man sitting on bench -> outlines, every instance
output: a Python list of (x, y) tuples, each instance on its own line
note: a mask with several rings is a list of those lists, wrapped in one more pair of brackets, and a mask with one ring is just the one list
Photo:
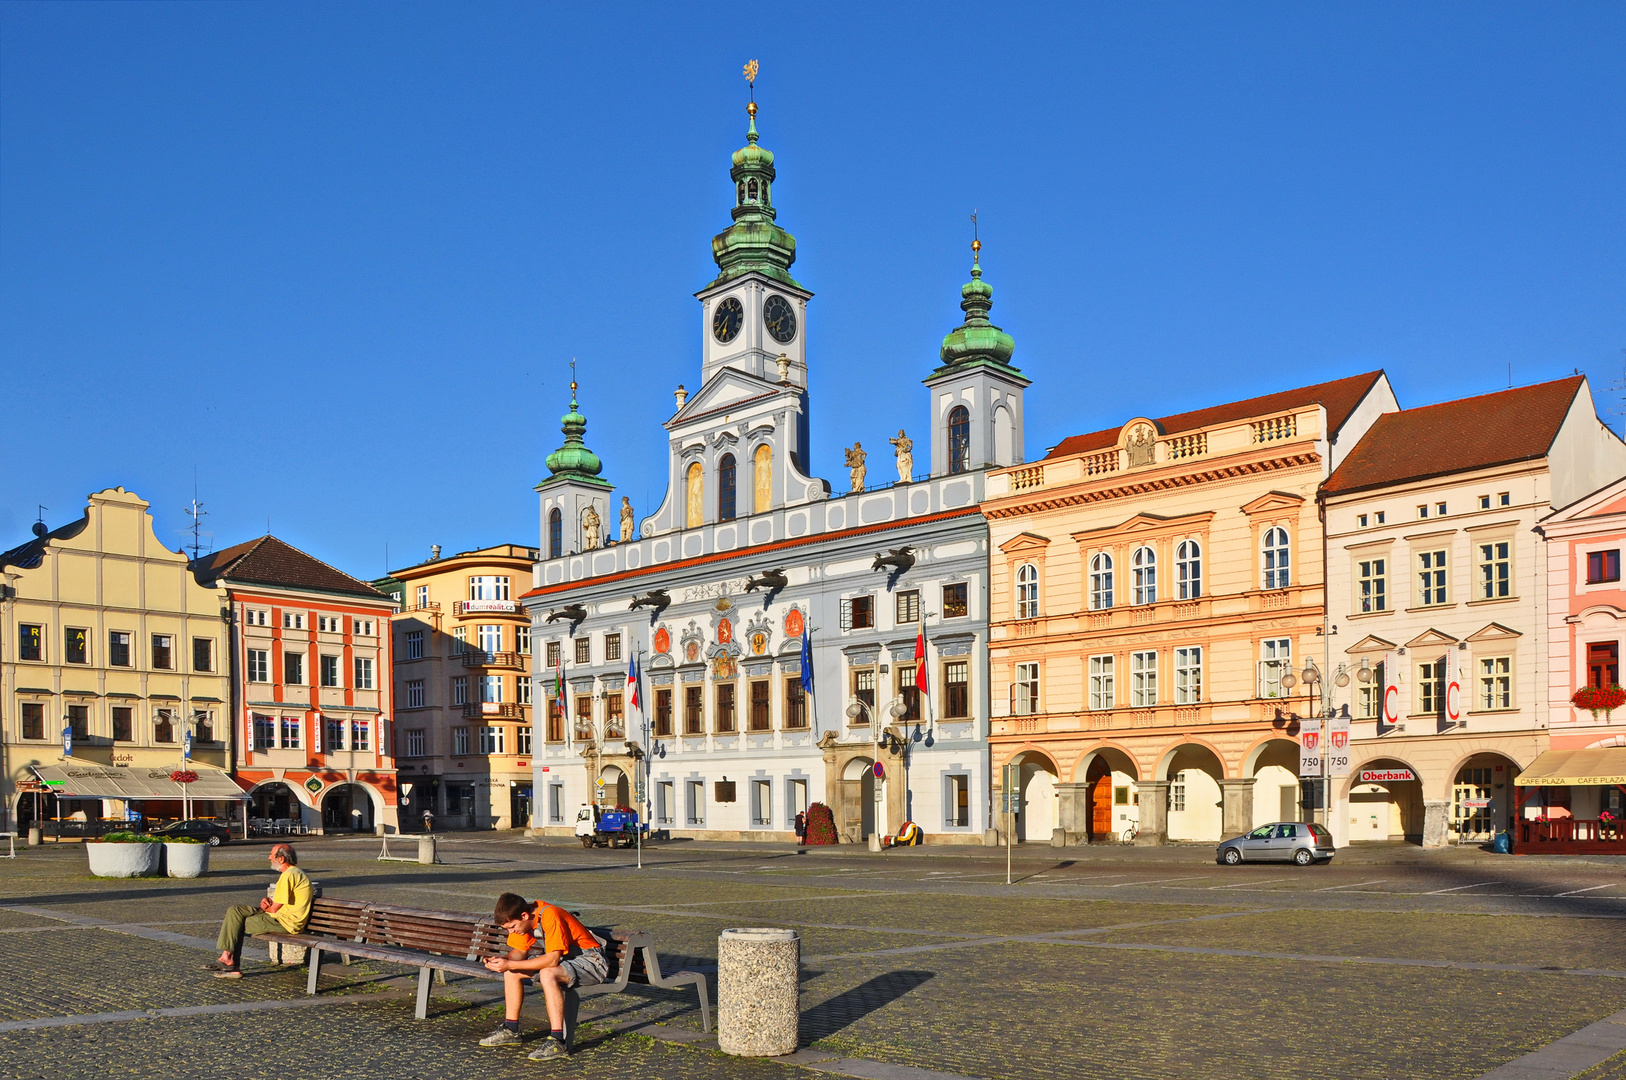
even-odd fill
[(218, 979), (238, 979), (242, 977), (241, 956), (245, 936), (266, 933), (300, 934), (311, 916), (313, 897), (312, 884), (304, 872), (298, 869), (296, 852), (289, 844), (279, 843), (270, 848), (268, 856), (271, 865), (280, 875), (272, 896), (261, 900), (257, 908), (237, 904), (227, 910), (217, 941), (221, 953), (217, 959), (205, 965), (205, 970), (213, 971)]
[[(515, 893), (503, 893), (497, 900), (493, 919), (508, 932), (509, 956), (486, 958), (486, 968), (504, 974), (505, 1020), (501, 1027), (481, 1040), (481, 1045), (494, 1046), (520, 1041), (519, 1024), (525, 981), (533, 976), (543, 989), (551, 1033), (529, 1057), (536, 1061), (567, 1055), (565, 1023), (565, 993), (568, 988), (601, 984), (608, 978), (608, 964), (602, 950), (605, 943), (568, 912), (540, 900), (533, 905)], [(542, 953), (532, 956), (540, 937)]]

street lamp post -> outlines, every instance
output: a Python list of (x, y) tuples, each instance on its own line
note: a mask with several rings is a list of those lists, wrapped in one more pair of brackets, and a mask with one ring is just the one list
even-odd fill
[[(1319, 782), (1323, 826), (1331, 831), (1331, 816), (1330, 780), (1333, 776), (1331, 756), (1329, 752), (1331, 721), (1339, 715), (1334, 705), (1332, 688), (1312, 659), (1307, 658), (1301, 673), (1295, 674), (1290, 668), (1281, 678), (1282, 687), (1290, 691), (1302, 681), (1308, 694), (1320, 696), (1313, 714), (1322, 739), (1319, 751), (1319, 767), (1315, 779)], [(1354, 673), (1354, 679), (1364, 685), (1372, 681), (1373, 673), (1367, 658), (1363, 657), (1360, 666)], [(1349, 687), (1351, 675), (1346, 665), (1340, 663), (1332, 681), (1339, 688)], [(1344, 717), (1347, 725), (1347, 705)], [(1337, 775), (1347, 775), (1347, 770)]]

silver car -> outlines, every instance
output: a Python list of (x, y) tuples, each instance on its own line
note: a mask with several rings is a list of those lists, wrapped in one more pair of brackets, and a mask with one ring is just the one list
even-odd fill
[(1244, 862), (1287, 861), (1303, 866), (1330, 861), (1335, 855), (1333, 840), (1326, 828), (1316, 823), (1277, 822), (1261, 826), (1246, 834), (1221, 843), (1216, 850), (1216, 861), (1226, 865), (1236, 865)]

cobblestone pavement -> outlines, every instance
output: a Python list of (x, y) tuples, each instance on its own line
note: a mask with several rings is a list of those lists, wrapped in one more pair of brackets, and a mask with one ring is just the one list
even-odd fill
[[(907, 1066), (990, 1080), (1030, 1078), (1457, 1078), (1468, 1080), (1626, 1007), (1626, 868), (1606, 860), (1521, 862), (1474, 851), (1367, 850), (1333, 868), (1215, 867), (1211, 848), (1020, 850), (1007, 887), (1003, 851), (924, 849), (878, 856), (847, 848), (798, 854), (785, 846), (678, 844), (648, 850), (642, 871), (629, 855), (504, 836), (443, 836), (441, 866), (376, 862), (377, 841), (324, 838), (296, 842), (305, 868), (328, 894), (482, 913), (506, 889), (578, 909), (587, 921), (652, 932), (668, 967), (715, 965), (717, 932), (730, 925), (793, 925), (803, 937), (803, 1043), (827, 1055)], [(498, 1019), (496, 983), (459, 979), (437, 988), (428, 1022), (412, 1018), (411, 977), (386, 964), (325, 967), (318, 999), (304, 996), (304, 971), (256, 963), (242, 981), (215, 981), (202, 973), (223, 907), (253, 900), (269, 880), (263, 844), (219, 848), (210, 877), (197, 880), (93, 880), (76, 845), (29, 850), (0, 870), (0, 1077), (166, 1077), (513, 1076), (796, 1077), (782, 1064), (728, 1058), (700, 1038), (694, 993), (651, 990), (588, 1000), (578, 1050), (563, 1064), (529, 1063), (521, 1050), (475, 1045)], [(1585, 1074), (1588, 1080), (1626, 1080), (1626, 1060), (1614, 1059)], [(527, 1029), (542, 1023), (537, 1003), (527, 1002)]]

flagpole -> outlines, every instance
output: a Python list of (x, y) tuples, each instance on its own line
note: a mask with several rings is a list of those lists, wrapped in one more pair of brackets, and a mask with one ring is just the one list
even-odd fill
[(641, 841), (648, 814), (647, 797), (647, 764), (651, 747), (650, 743), (648, 718), (642, 690), (642, 672), (640, 660), (643, 652), (640, 644), (635, 650), (633, 673), (633, 692), (638, 705), (644, 733), (643, 777), (638, 776), (635, 761), (635, 783), (639, 791), (638, 808), (640, 820), (635, 825), (635, 833), (637, 852), (637, 868), (641, 870)]

